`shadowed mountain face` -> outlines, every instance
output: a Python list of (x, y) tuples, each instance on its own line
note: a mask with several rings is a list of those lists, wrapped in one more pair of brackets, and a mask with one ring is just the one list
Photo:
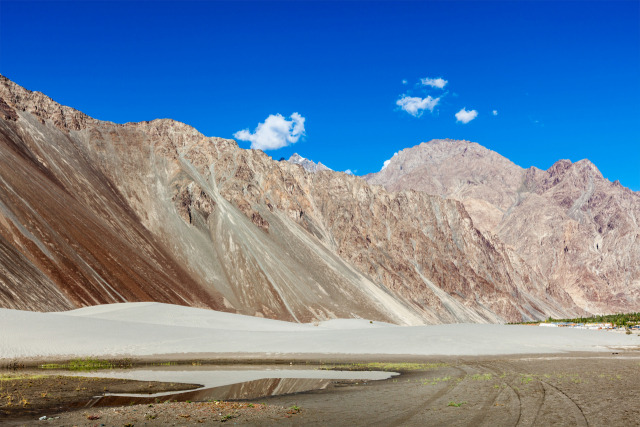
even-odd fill
[(0, 82), (0, 307), (48, 311), (104, 303), (131, 301), (160, 301), (294, 321), (357, 317), (406, 324), (453, 322), (502, 322), (582, 313), (569, 295), (495, 238), (477, 231), (462, 203), (413, 191), (390, 193), (359, 178), (329, 171), (307, 172), (301, 165), (274, 161), (261, 151), (240, 149), (234, 141), (204, 136), (189, 126), (169, 120), (121, 124), (98, 121), (2, 78)]
[(586, 159), (573, 163), (562, 159), (546, 171), (535, 168), (523, 169), (498, 154), (475, 143), (465, 141), (435, 140), (399, 152), (382, 171), (364, 177), (369, 183), (383, 185), (391, 191), (412, 189), (461, 201), (478, 228), (502, 241), (519, 255), (553, 287), (565, 290), (581, 308), (593, 313), (640, 310), (640, 194), (605, 179), (594, 165)]

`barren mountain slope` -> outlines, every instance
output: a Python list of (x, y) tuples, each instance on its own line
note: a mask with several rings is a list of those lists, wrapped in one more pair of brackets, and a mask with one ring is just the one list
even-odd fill
[[(0, 267), (0, 304), (4, 307), (38, 310), (58, 310), (77, 306), (126, 301), (152, 300), (223, 309), (222, 298), (214, 289), (206, 291), (198, 286), (182, 267), (142, 224), (114, 183), (93, 164), (78, 141), (76, 130), (62, 131), (54, 125), (76, 127), (73, 123), (92, 122), (79, 114), (47, 114), (52, 119), (45, 120), (7, 104), (14, 97), (6, 90), (14, 86), (5, 81), (1, 88), (2, 98), (0, 102), (5, 115), (0, 122), (0, 243), (3, 255)], [(34, 111), (42, 112), (42, 106), (33, 106)], [(18, 97), (31, 94), (18, 90)], [(44, 96), (33, 93), (34, 98)]]
[(234, 141), (205, 137), (187, 125), (167, 120), (120, 125), (94, 120), (77, 111), (59, 105), (40, 93), (30, 92), (3, 78), (0, 82), (1, 111), (0, 130), (0, 306), (46, 310), (108, 302), (150, 300), (230, 310), (246, 314), (301, 321), (337, 317), (362, 317), (401, 323), (517, 320), (578, 312), (567, 294), (550, 286), (512, 252), (477, 231), (460, 203), (413, 192), (390, 194), (379, 187), (370, 187), (360, 179), (328, 171), (311, 174), (298, 165), (275, 161), (260, 151), (240, 149)]
[(640, 212), (640, 194), (606, 180), (592, 163), (586, 160), (574, 163), (566, 160), (559, 161), (546, 172), (533, 167), (525, 170), (492, 151), (468, 141), (435, 140), (402, 151), (392, 158), (388, 166), (378, 173), (365, 177), (371, 183), (382, 184), (393, 190), (413, 189), (461, 200), (480, 229), (493, 233), (522, 256), (533, 269), (540, 272), (553, 285), (566, 290), (581, 308), (593, 312), (638, 311), (640, 307)]

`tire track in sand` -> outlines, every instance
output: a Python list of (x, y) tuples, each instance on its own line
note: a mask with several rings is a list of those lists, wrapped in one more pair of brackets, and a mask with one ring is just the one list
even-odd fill
[(419, 405), (415, 405), (415, 408), (403, 412), (403, 416), (399, 417), (394, 415), (379, 420), (369, 425), (376, 426), (391, 426), (395, 425), (400, 426), (410, 425), (409, 421), (423, 411), (424, 411), (427, 406), (449, 394), (460, 385), (461, 380), (468, 375), (467, 371), (456, 366), (450, 366), (450, 368), (460, 372), (451, 379), (455, 382), (440, 389)]
[(588, 427), (589, 423), (581, 407), (570, 397), (559, 388), (545, 381), (540, 380), (544, 387), (548, 387), (558, 393), (569, 405), (573, 410), (572, 412), (578, 427)]
[[(514, 426), (519, 427), (530, 426), (534, 426), (544, 406), (547, 395), (545, 388), (538, 379), (533, 376), (529, 377), (529, 381), (526, 381), (527, 375), (518, 373), (519, 370), (509, 362), (501, 362), (507, 369), (502, 372), (508, 371), (513, 377), (509, 383), (504, 383), (517, 395), (520, 402), (520, 414)], [(527, 384), (534, 380), (536, 381), (531, 384), (537, 388), (538, 393), (522, 393), (519, 387), (513, 383), (520, 385)]]
[[(520, 414), (514, 426), (524, 426), (545, 425), (543, 420), (541, 424), (537, 424), (546, 403), (551, 401), (554, 394), (558, 396), (568, 404), (565, 407), (571, 408), (577, 427), (588, 427), (589, 423), (581, 407), (569, 396), (557, 387), (544, 380), (532, 376), (531, 379), (536, 381), (530, 384), (538, 388), (538, 393), (521, 393), (520, 389), (506, 382), (504, 384), (512, 390), (517, 395), (520, 402)], [(507, 362), (500, 362), (508, 368), (512, 375), (517, 375), (517, 371), (514, 366)], [(497, 372), (496, 367), (491, 364), (480, 364), (490, 370)], [(537, 395), (541, 396), (531, 401)], [(535, 414), (532, 413), (535, 407)], [(516, 382), (515, 379), (511, 382)]]
[[(482, 424), (487, 418), (487, 410), (496, 404), (501, 395), (510, 391), (511, 396), (515, 396), (515, 399), (509, 396), (509, 400), (513, 400), (517, 399), (517, 413), (514, 412), (513, 419), (508, 421), (503, 425), (509, 425), (518, 426), (522, 416), (522, 400), (520, 395), (508, 381), (502, 381), (502, 384), (506, 387), (495, 391), (488, 401), (482, 406), (478, 414), (470, 420), (469, 425), (477, 426)], [(476, 365), (483, 368), (496, 376), (496, 378), (501, 379), (500, 376), (504, 371), (497, 368), (490, 363), (482, 363)], [(490, 420), (488, 425), (495, 425), (495, 420)]]

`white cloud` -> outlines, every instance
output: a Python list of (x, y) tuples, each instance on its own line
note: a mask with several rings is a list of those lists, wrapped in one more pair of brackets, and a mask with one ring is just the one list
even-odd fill
[(396, 105), (400, 106), (403, 110), (415, 117), (420, 117), (425, 109), (432, 111), (439, 102), (440, 98), (432, 98), (430, 95), (425, 98), (415, 97), (405, 96), (397, 100)]
[(421, 83), (426, 86), (430, 86), (441, 89), (444, 88), (448, 81), (441, 78), (423, 78), (422, 80), (421, 78)]
[(493, 116), (497, 116), (498, 115), (498, 111), (497, 110), (493, 110), (492, 113)]
[(385, 169), (389, 164), (393, 158), (394, 157), (398, 155), (398, 152), (395, 152), (392, 157), (392, 158), (385, 161), (384, 160), (383, 168), (382, 166), (381, 171)]
[(345, 174), (350, 175), (354, 175), (354, 173), (349, 169), (348, 169), (344, 171)]
[(305, 130), (304, 126), (305, 118), (296, 112), (290, 115), (290, 120), (286, 120), (281, 114), (269, 115), (263, 123), (259, 123), (254, 132), (252, 134), (248, 129), (240, 130), (234, 134), (234, 138), (244, 141), (251, 141), (251, 149), (270, 150), (275, 150), (297, 142), (304, 134)]
[(408, 84), (408, 82), (405, 78), (404, 80), (403, 78), (402, 83), (404, 85)]
[(455, 114), (456, 120), (465, 124), (471, 121), (477, 117), (478, 113), (476, 110), (472, 110), (468, 111), (464, 108)]

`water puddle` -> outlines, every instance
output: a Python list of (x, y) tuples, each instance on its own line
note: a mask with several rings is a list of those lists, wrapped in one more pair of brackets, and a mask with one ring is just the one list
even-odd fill
[(351, 381), (362, 382), (387, 379), (400, 374), (392, 372), (376, 371), (341, 371), (276, 367), (258, 367), (254, 365), (241, 369), (236, 365), (231, 368), (222, 366), (190, 366), (177, 368), (177, 366), (126, 370), (116, 370), (93, 372), (75, 372), (71, 375), (91, 377), (126, 379), (144, 381), (156, 381), (173, 383), (199, 384), (203, 386), (194, 390), (166, 392), (151, 394), (108, 394), (98, 396), (86, 403), (85, 407), (100, 406), (109, 406), (163, 402), (167, 400), (192, 401), (250, 399), (323, 389), (338, 381)]

